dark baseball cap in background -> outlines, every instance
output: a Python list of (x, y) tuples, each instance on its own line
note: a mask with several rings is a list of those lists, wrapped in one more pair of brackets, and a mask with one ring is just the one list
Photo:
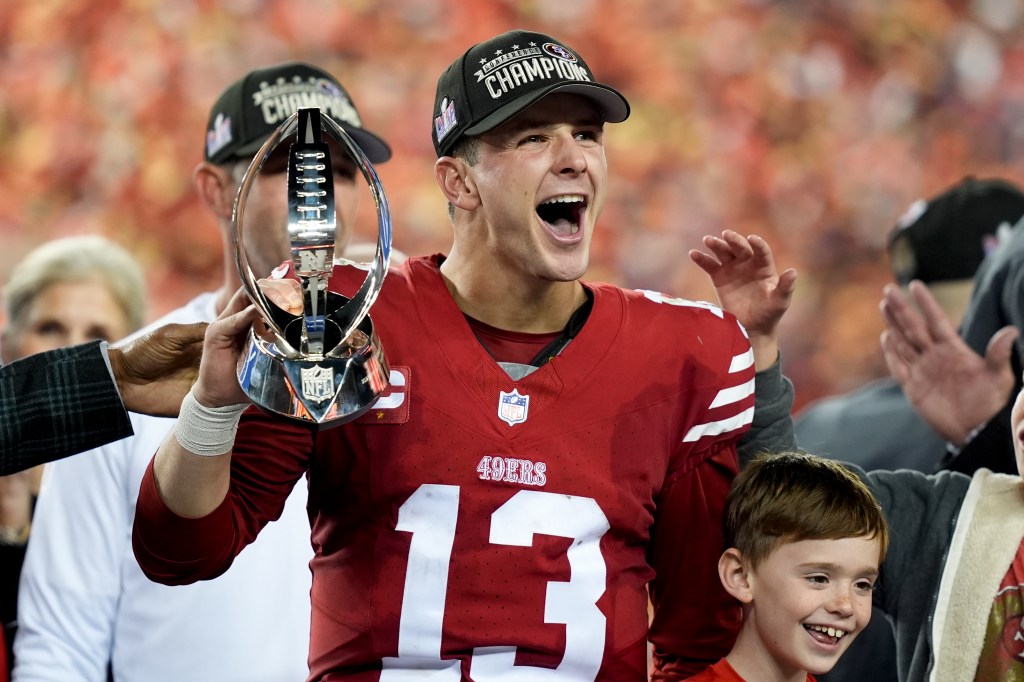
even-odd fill
[(627, 100), (614, 88), (595, 82), (591, 70), (576, 51), (548, 35), (515, 29), (473, 46), (447, 68), (438, 80), (432, 122), (432, 139), (438, 157), (449, 155), (462, 137), (482, 134), (505, 122), (543, 97), (555, 91), (582, 95), (595, 103), (605, 122), (621, 122), (627, 118), (630, 110)]
[(918, 200), (909, 207), (890, 234), (889, 251), (891, 267), (896, 281), (904, 286), (914, 279), (927, 283), (971, 279), (986, 256), (998, 244), (997, 231), (1004, 222), (1012, 227), (1024, 216), (1024, 193), (1012, 183), (999, 179), (979, 179), (969, 175), (952, 187), (928, 200)]
[(347, 92), (335, 78), (320, 68), (301, 62), (288, 62), (251, 71), (226, 89), (217, 100), (211, 110), (206, 131), (204, 158), (215, 165), (238, 160), (249, 161), (281, 123), (298, 109), (316, 107), (329, 115), (349, 134), (371, 162), (380, 163), (391, 158), (391, 150), (384, 140), (363, 128), (360, 116)]

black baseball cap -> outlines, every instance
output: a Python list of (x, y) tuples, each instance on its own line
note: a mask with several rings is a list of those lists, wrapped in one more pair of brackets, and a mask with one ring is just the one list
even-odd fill
[(479, 135), (496, 127), (552, 92), (567, 92), (584, 96), (595, 102), (605, 122), (621, 122), (628, 117), (630, 110), (627, 100), (614, 88), (594, 81), (591, 70), (577, 52), (556, 39), (544, 34), (522, 30), (513, 30), (473, 46), (447, 68), (438, 80), (433, 113), (432, 140), (438, 157), (448, 155), (463, 136)]
[(333, 118), (353, 139), (371, 162), (380, 164), (391, 157), (391, 149), (384, 140), (363, 128), (360, 117), (348, 93), (333, 76), (319, 68), (302, 62), (288, 62), (251, 71), (227, 88), (216, 101), (210, 113), (206, 133), (204, 158), (215, 165), (237, 160), (250, 160), (282, 122), (300, 108), (316, 107)]
[(986, 255), (998, 244), (997, 231), (1002, 224), (1015, 225), (1024, 215), (1024, 193), (1012, 183), (999, 179), (979, 179), (969, 175), (955, 185), (930, 199), (916, 201), (906, 211), (890, 234), (889, 254), (894, 277), (903, 286), (915, 278), (926, 283), (973, 278)]

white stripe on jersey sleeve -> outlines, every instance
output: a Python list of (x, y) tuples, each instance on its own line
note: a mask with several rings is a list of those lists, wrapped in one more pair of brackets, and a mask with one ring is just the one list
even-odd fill
[(753, 379), (741, 385), (720, 390), (710, 406), (711, 409), (720, 407), (738, 402), (753, 394), (755, 390), (755, 382)]
[(730, 364), (729, 373), (735, 373), (746, 369), (754, 365), (754, 358), (752, 349), (749, 349), (744, 353), (733, 357)]
[(694, 442), (705, 436), (712, 436), (717, 435), (738, 429), (747, 424), (751, 423), (754, 411), (752, 407), (728, 419), (697, 425), (691, 428), (684, 438), (682, 442)]

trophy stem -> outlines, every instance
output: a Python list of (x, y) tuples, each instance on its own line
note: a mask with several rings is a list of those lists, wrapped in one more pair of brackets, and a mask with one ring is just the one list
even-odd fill
[(327, 303), (327, 281), (333, 269), (337, 223), (334, 198), (333, 167), (330, 150), (321, 134), (321, 112), (317, 109), (301, 109), (299, 113), (297, 139), (289, 151), (288, 181), (289, 213), (288, 222), (294, 271), (304, 283), (304, 312), (300, 352), (305, 356), (322, 358), (325, 350)]

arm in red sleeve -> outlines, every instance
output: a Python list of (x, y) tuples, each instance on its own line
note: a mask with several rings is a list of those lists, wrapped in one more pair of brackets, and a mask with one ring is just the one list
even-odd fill
[(234, 544), (230, 496), (208, 516), (196, 519), (188, 519), (177, 515), (165, 505), (158, 492), (151, 460), (141, 484), (132, 534), (133, 549), (141, 569), (152, 581), (169, 585), (188, 584), (204, 579), (214, 578), (228, 569), (235, 555), (231, 550)]
[(151, 580), (165, 584), (186, 584), (217, 577), (229, 568), (234, 558), (253, 540), (267, 523), (280, 517), (286, 500), (294, 486), (306, 471), (313, 446), (314, 433), (311, 428), (270, 416), (261, 410), (252, 407), (242, 416), (232, 454), (231, 467), (230, 487), (227, 497), (213, 512), (202, 518), (184, 518), (171, 511), (161, 498), (151, 462), (141, 484), (132, 535), (133, 548), (140, 567)]
[(658, 499), (657, 519), (652, 532), (650, 560), (657, 574), (650, 590), (654, 614), (649, 636), (654, 648), (654, 667), (651, 680), (681, 680), (699, 672), (728, 653), (740, 628), (742, 616), (739, 605), (721, 586), (717, 566), (723, 547), (722, 515), (726, 496), (738, 467), (734, 440), (715, 443), (696, 467), (683, 473), (668, 483)]

